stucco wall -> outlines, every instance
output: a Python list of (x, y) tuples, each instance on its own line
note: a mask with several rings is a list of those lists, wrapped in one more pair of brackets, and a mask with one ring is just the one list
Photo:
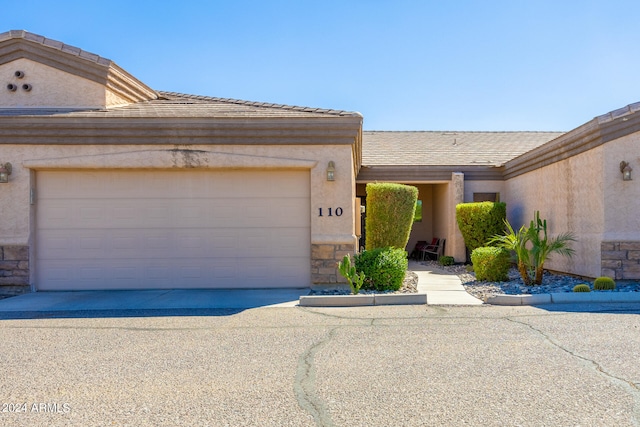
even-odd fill
[[(516, 177), (506, 181), (503, 201), (507, 203), (507, 216), (513, 227), (517, 229), (532, 219), (535, 211), (539, 209), (541, 218), (547, 219), (549, 235), (553, 236), (569, 230), (578, 236), (578, 241), (573, 244), (576, 254), (571, 260), (555, 255), (544, 264), (546, 268), (592, 277), (600, 276), (600, 253), (605, 221), (603, 188), (610, 185), (611, 175), (604, 169), (603, 158), (604, 147), (600, 146), (591, 150)], [(603, 183), (602, 176), (607, 183)]]
[[(94, 108), (94, 109), (127, 104), (127, 102), (98, 83), (71, 74), (24, 58), (20, 58), (11, 62), (0, 65), (0, 75), (4, 78), (2, 87), (0, 87), (0, 105), (6, 108)], [(6, 86), (11, 83), (17, 85), (18, 89), (13, 92), (7, 90)], [(24, 71), (24, 77), (19, 79), (14, 76), (15, 71)], [(29, 92), (22, 89), (23, 84), (30, 84), (32, 88)]]
[[(640, 214), (639, 210), (640, 194), (640, 139), (640, 132), (607, 143), (602, 146), (604, 153), (603, 178), (604, 206), (604, 230), (603, 241), (640, 241)], [(623, 181), (619, 166), (621, 161), (627, 161), (633, 170), (631, 181)]]

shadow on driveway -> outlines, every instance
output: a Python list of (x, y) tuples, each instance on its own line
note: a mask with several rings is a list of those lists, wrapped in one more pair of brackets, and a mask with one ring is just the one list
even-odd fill
[(271, 306), (287, 307), (297, 305), (300, 296), (309, 294), (309, 287), (299, 289), (256, 289), (156, 290), (73, 291), (53, 292), (36, 292), (0, 300), (0, 319), (15, 319), (113, 317), (187, 316), (223, 316), (236, 314), (246, 309)]

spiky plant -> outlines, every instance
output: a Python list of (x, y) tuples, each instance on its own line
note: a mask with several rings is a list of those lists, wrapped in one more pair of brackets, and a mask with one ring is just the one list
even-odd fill
[(505, 223), (507, 228), (504, 235), (496, 235), (489, 243), (514, 251), (517, 259), (518, 270), (525, 285), (542, 285), (544, 263), (552, 254), (556, 253), (570, 258), (575, 251), (570, 247), (570, 243), (576, 240), (574, 234), (570, 232), (563, 233), (553, 238), (549, 238), (547, 232), (547, 221), (541, 219), (537, 210), (528, 228), (523, 225), (517, 233), (506, 219)]
[(573, 292), (590, 292), (591, 290), (588, 284), (578, 284), (573, 288)]

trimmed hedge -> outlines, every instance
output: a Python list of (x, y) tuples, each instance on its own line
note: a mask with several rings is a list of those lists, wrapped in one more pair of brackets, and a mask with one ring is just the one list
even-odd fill
[(502, 202), (475, 202), (473, 203), (461, 203), (456, 206), (456, 221), (464, 239), (466, 245), (470, 252), (477, 248), (487, 246), (487, 242), (497, 235), (504, 233), (506, 216), (506, 204)]
[(362, 272), (366, 275), (362, 288), (371, 290), (382, 291), (390, 290), (395, 291), (400, 289), (402, 285), (408, 265), (407, 254), (405, 250), (389, 247), (384, 248), (378, 248), (370, 250), (366, 250), (354, 256), (354, 265), (358, 273)]
[(366, 239), (365, 246), (367, 250), (378, 248), (391, 247), (399, 248), (404, 250), (408, 242), (414, 218), (418, 192), (417, 187), (391, 183), (369, 183), (366, 187), (367, 198), (366, 203), (366, 218), (365, 222), (366, 232)]
[(508, 273), (511, 263), (509, 251), (503, 248), (493, 247), (479, 247), (472, 252), (471, 257), (474, 268), (476, 279), (480, 281), (485, 281), (498, 282), (508, 280)]

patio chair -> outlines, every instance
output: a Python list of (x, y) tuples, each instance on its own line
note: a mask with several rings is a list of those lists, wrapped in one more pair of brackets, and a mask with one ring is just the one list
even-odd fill
[(432, 252), (436, 250), (437, 250), (440, 240), (439, 238), (434, 237), (431, 242), (431, 243), (425, 246), (421, 249), (421, 260), (425, 260), (428, 253)]
[(422, 250), (422, 259), (425, 260), (427, 256), (435, 255), (435, 260), (438, 260), (440, 256), (444, 253), (444, 246), (446, 239), (435, 239), (434, 237), (435, 244), (429, 245)]
[(410, 254), (409, 258), (417, 260), (421, 258), (422, 256), (422, 249), (426, 248), (428, 245), (426, 241), (418, 241), (415, 246), (413, 250)]

